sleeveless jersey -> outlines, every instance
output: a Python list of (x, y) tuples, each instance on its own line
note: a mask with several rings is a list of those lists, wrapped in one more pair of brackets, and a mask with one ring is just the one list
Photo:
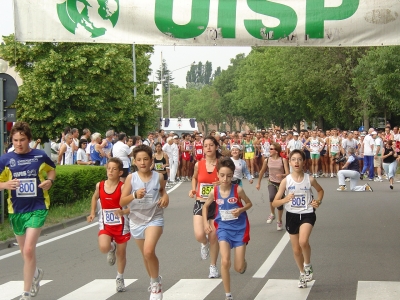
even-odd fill
[(17, 178), (20, 182), (20, 187), (15, 190), (8, 191), (8, 211), (10, 214), (32, 212), (38, 210), (44, 210), (49, 208), (50, 204), (50, 199), (48, 191), (38, 187), (39, 184), (45, 180), (43, 173), (53, 170), (56, 168), (54, 163), (46, 154), (43, 150), (36, 149), (32, 149), (27, 154), (18, 154), (14, 152), (10, 152), (2, 155), (0, 158), (0, 181), (5, 182)]
[[(103, 149), (104, 153), (107, 154), (111, 153), (113, 144), (109, 141), (107, 139), (107, 144)], [(101, 161), (101, 165), (106, 165), (108, 160), (106, 156), (104, 157), (103, 157)]]
[(277, 159), (272, 159), (274, 158), (269, 157), (267, 163), (269, 175), (269, 181), (275, 183), (280, 183), (282, 180), (282, 178), (278, 178), (277, 175), (279, 174), (283, 174), (285, 173), (283, 159), (282, 157), (278, 157)]
[(232, 183), (230, 193), (228, 197), (224, 198), (220, 195), (219, 186), (214, 187), (214, 202), (216, 203), (215, 208), (215, 216), (214, 223), (216, 230), (218, 228), (236, 231), (245, 231), (244, 242), (248, 242), (250, 239), (249, 235), (250, 227), (248, 220), (247, 213), (245, 212), (241, 213), (236, 219), (232, 214), (232, 210), (243, 207), (242, 202), (237, 193), (238, 185)]
[(288, 213), (289, 212), (298, 214), (311, 213), (314, 211), (313, 207), (311, 206), (311, 202), (313, 198), (310, 181), (309, 174), (305, 173), (302, 182), (298, 182), (294, 181), (291, 174), (286, 177), (286, 189), (285, 191), (286, 195), (294, 193), (294, 197), (292, 201), (285, 203), (284, 207)]
[(310, 141), (310, 149), (311, 149), (310, 153), (313, 154), (319, 154), (319, 152), (320, 144), (321, 144), (319, 139), (317, 138), (315, 139), (311, 138)]
[(100, 155), (100, 153), (95, 150), (95, 144), (90, 144), (90, 157), (91, 161), (97, 161), (101, 162), (102, 158)]
[(121, 190), (123, 183), (119, 182), (114, 192), (110, 194), (105, 191), (104, 186), (106, 181), (101, 181), (99, 187), (99, 198), (97, 202), (98, 206), (99, 229), (102, 230), (106, 229), (108, 231), (116, 235), (124, 235), (129, 233), (129, 224), (128, 220), (127, 215), (123, 215), (122, 217), (118, 217), (113, 213), (117, 210), (122, 209), (119, 203), (121, 196)]
[(245, 153), (254, 153), (255, 151), (255, 149), (253, 143), (250, 141), (248, 144), (245, 140), (243, 141), (244, 149)]
[(191, 142), (187, 141), (186, 140), (183, 144), (184, 149), (183, 150), (185, 151), (182, 151), (182, 159), (186, 160), (190, 160), (190, 157), (191, 153), (189, 152), (185, 152), (187, 151), (191, 151), (192, 149), (192, 147)]
[(139, 177), (138, 172), (132, 173), (131, 185), (132, 187), (131, 194), (138, 189), (145, 188), (146, 192), (145, 196), (140, 199), (134, 199), (130, 204), (130, 212), (129, 216), (130, 224), (130, 228), (134, 229), (147, 224), (148, 223), (153, 220), (162, 219), (163, 217), (163, 208), (158, 207), (158, 202), (160, 198), (159, 192), (160, 186), (159, 180), (160, 176), (156, 171), (152, 171), (152, 175), (151, 179), (147, 182), (143, 182)]
[(162, 166), (166, 164), (166, 160), (164, 156), (164, 154), (162, 158), (163, 159), (157, 159), (156, 154), (154, 154), (154, 170), (159, 171), (164, 171), (166, 170), (165, 167)]
[(203, 150), (203, 144), (200, 140), (200, 142), (195, 141), (194, 143), (195, 153), (196, 160), (199, 161), (204, 157)]
[(280, 156), (283, 158), (287, 158), (286, 151), (287, 145), (287, 141), (280, 141), (279, 143), (281, 147), (281, 151)]
[(71, 146), (65, 143), (65, 144), (67, 148), (63, 155), (61, 160), (60, 165), (72, 165), (73, 163), (73, 152)]
[(270, 153), (270, 141), (269, 139), (265, 139), (263, 138), (261, 142), (261, 149), (264, 157), (269, 157)]
[(216, 166), (211, 174), (207, 172), (206, 164), (206, 160), (204, 159), (198, 162), (198, 175), (197, 182), (196, 199), (201, 201), (205, 201), (208, 197), (209, 194), (214, 187), (212, 183), (218, 181), (217, 170)]
[(354, 155), (350, 155), (354, 158), (354, 161), (350, 163), (348, 167), (346, 168), (349, 170), (351, 170), (359, 172), (359, 162), (357, 157), (353, 154)]
[(331, 137), (330, 140), (330, 151), (334, 153), (338, 153), (340, 149), (339, 148), (340, 141), (338, 136), (337, 138)]

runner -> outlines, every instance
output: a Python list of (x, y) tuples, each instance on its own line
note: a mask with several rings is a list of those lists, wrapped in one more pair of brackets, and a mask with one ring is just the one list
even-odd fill
[(311, 173), (314, 178), (318, 178), (318, 164), (320, 157), (320, 152), (322, 151), (324, 144), (322, 140), (318, 137), (317, 136), (317, 132), (318, 131), (314, 130), (311, 133), (311, 137), (307, 139), (305, 148), (310, 152), (311, 162), (312, 160), (311, 167)]
[[(153, 158), (154, 170), (163, 175), (164, 181), (165, 184), (167, 183), (168, 177), (166, 169), (169, 165), (169, 159), (167, 154), (162, 151), (162, 146), (160, 142), (156, 142), (155, 145), (155, 153), (153, 154)], [(165, 185), (164, 186), (165, 189)]]
[[(270, 214), (267, 220), (267, 224), (271, 224), (275, 217), (275, 208), (272, 204), (276, 194), (282, 181), (289, 173), (289, 169), (287, 160), (279, 155), (281, 151), (280, 145), (277, 143), (272, 143), (270, 148), (271, 154), (269, 158), (265, 160), (255, 189), (260, 190), (261, 182), (264, 172), (269, 171), (268, 189), (269, 195), (270, 210)], [(278, 207), (278, 211), (277, 230), (280, 231), (282, 230), (282, 225), (283, 205)]]
[[(193, 211), (193, 221), (195, 238), (201, 245), (201, 257), (204, 261), (210, 256), (209, 278), (216, 278), (220, 277), (218, 269), (216, 265), (219, 248), (215, 230), (209, 233), (207, 239), (203, 224), (202, 209), (205, 202), (214, 186), (218, 181), (217, 170), (216, 166), (219, 158), (221, 155), (218, 150), (219, 145), (216, 139), (211, 136), (209, 136), (204, 139), (203, 143), (205, 158), (195, 164), (194, 173), (192, 180), (192, 187), (189, 193), (189, 197), (196, 199)], [(207, 216), (210, 226), (214, 226), (214, 222), (215, 203), (211, 203)]]
[(320, 137), (323, 142), (323, 147), (320, 153), (320, 158), (322, 170), (322, 174), (321, 177), (328, 177), (329, 175), (329, 157), (327, 151), (327, 146), (328, 138), (324, 132), (322, 131), (321, 130)]
[[(230, 158), (221, 158), (217, 165), (218, 173), (218, 177), (220, 185), (215, 186), (211, 192), (202, 209), (204, 228), (207, 235), (216, 230), (221, 254), (221, 268), (222, 278), (226, 296), (225, 300), (233, 300), (230, 287), (230, 281), (231, 249), (234, 248), (234, 269), (241, 274), (245, 273), (247, 267), (247, 263), (245, 259), (246, 246), (250, 239), (250, 227), (246, 211), (252, 207), (252, 204), (242, 188), (236, 184), (232, 184), (232, 180), (235, 170), (235, 166)], [(207, 219), (207, 214), (212, 203), (214, 203), (215, 211), (215, 217), (214, 226), (211, 225)], [(242, 201), (246, 202), (244, 207)]]
[(107, 253), (107, 263), (111, 266), (117, 262), (116, 292), (125, 292), (124, 276), (123, 276), (126, 264), (126, 251), (127, 243), (130, 238), (128, 215), (131, 209), (125, 207), (123, 208), (119, 205), (123, 183), (119, 178), (123, 173), (123, 162), (118, 158), (112, 157), (107, 164), (107, 180), (103, 181), (97, 183), (95, 191), (92, 197), (90, 214), (87, 218), (88, 223), (94, 221), (96, 205), (98, 209), (99, 226), (98, 239), (99, 249), (103, 254)]
[(393, 188), (394, 177), (397, 169), (397, 158), (398, 156), (396, 151), (395, 150), (395, 146), (391, 140), (388, 140), (386, 143), (383, 156), (382, 155), (383, 163), (383, 167), (390, 183), (390, 189), (394, 189)]
[(251, 139), (251, 138), (250, 134), (248, 134), (244, 136), (245, 138), (245, 140), (243, 140), (242, 144), (244, 151), (244, 158), (245, 160), (250, 173), (251, 173), (252, 178), (254, 179), (254, 164), (255, 152), (255, 148)]
[[(309, 238), (316, 219), (315, 209), (319, 207), (323, 199), (324, 191), (321, 186), (317, 183), (316, 179), (303, 172), (303, 164), (305, 160), (305, 155), (303, 151), (299, 150), (295, 150), (290, 153), (289, 157), (290, 165), (292, 166), (293, 172), (283, 179), (273, 202), (273, 206), (278, 207), (284, 204), (286, 211), (286, 229), (289, 234), (295, 260), (300, 272), (298, 288), (307, 288), (307, 282), (311, 281), (313, 277), (313, 269), (311, 263), (311, 248), (309, 244)], [(311, 186), (318, 192), (318, 198), (314, 201)], [(287, 195), (282, 200), (284, 193)]]
[(181, 173), (182, 181), (190, 181), (189, 176), (189, 167), (191, 156), (192, 151), (193, 151), (191, 142), (190, 141), (191, 136), (187, 133), (184, 133), (182, 137), (181, 149), (182, 157), (182, 166)]
[(162, 287), (162, 278), (159, 274), (159, 262), (155, 252), (156, 245), (163, 231), (164, 222), (163, 209), (167, 207), (169, 203), (169, 197), (164, 188), (165, 184), (163, 175), (151, 170), (152, 160), (152, 149), (146, 145), (141, 145), (134, 148), (133, 155), (135, 163), (138, 168), (137, 172), (128, 175), (123, 188), (120, 203), (122, 207), (130, 204), (129, 225), (131, 234), (142, 254), (144, 262), (147, 272), (150, 277), (150, 300), (160, 300), (163, 298)]
[(240, 145), (232, 145), (231, 154), (231, 158), (235, 165), (235, 170), (232, 179), (232, 184), (237, 184), (242, 187), (242, 178), (243, 174), (246, 176), (249, 181), (250, 184), (253, 184), (253, 180), (247, 168), (246, 162), (242, 159), (240, 159)]
[(203, 151), (203, 142), (201, 141), (201, 137), (199, 133), (196, 133), (195, 138), (195, 140), (193, 150), (194, 157), (196, 162), (197, 162), (203, 159), (204, 156)]
[[(48, 191), (52, 186), (56, 177), (55, 165), (43, 150), (32, 149), (28, 146), (32, 138), (32, 134), (29, 125), (25, 122), (16, 122), (12, 128), (10, 134), (15, 151), (4, 154), (0, 157), (0, 190), (8, 189), (8, 205), (9, 219), (23, 258), (24, 264), (23, 271), (24, 282), (23, 293), (19, 300), (28, 300), (37, 295), (40, 287), (40, 282), (44, 276), (44, 271), (36, 266), (36, 245), (47, 216), (50, 203)], [(47, 180), (42, 176), (46, 173)]]
[(339, 157), (339, 154), (341, 150), (341, 139), (338, 135), (338, 132), (336, 128), (331, 129), (332, 136), (329, 137), (328, 144), (328, 148), (330, 161), (331, 169), (331, 178), (336, 177), (336, 175), (339, 169), (339, 164), (337, 164), (335, 159)]

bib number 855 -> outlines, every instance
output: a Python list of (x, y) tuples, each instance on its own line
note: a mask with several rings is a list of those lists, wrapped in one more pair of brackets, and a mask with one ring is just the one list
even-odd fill
[(213, 186), (203, 186), (201, 189), (201, 194), (202, 196), (207, 198), (213, 188)]

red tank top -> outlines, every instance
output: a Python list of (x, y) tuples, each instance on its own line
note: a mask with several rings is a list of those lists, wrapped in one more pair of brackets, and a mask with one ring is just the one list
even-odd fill
[(210, 175), (207, 171), (206, 165), (206, 161), (205, 159), (198, 162), (198, 175), (197, 180), (196, 199), (204, 201), (207, 199), (209, 194), (213, 188), (213, 184), (211, 183), (218, 181), (217, 170), (215, 166), (213, 171)]
[(203, 158), (203, 145), (201, 141), (199, 142), (196, 141), (194, 144), (196, 156), (196, 159), (199, 160), (202, 158)]
[[(107, 213), (104, 211), (116, 209), (121, 209), (120, 202), (121, 195), (123, 182), (119, 182), (114, 192), (110, 194), (104, 191), (104, 187), (105, 181), (101, 181), (99, 188), (99, 198), (102, 211), (103, 212), (102, 219), (103, 226), (107, 227), (109, 231), (113, 232), (116, 234), (124, 234), (128, 232), (126, 229), (127, 224), (125, 216), (121, 217), (121, 224), (111, 226), (107, 224), (107, 220), (104, 219), (107, 218)], [(99, 224), (100, 222), (100, 216), (99, 218)]]

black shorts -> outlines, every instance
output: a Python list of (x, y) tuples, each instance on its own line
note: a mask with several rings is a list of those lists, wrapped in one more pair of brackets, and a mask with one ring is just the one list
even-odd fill
[(129, 168), (123, 168), (123, 173), (120, 177), (126, 178), (129, 174)]
[[(205, 202), (199, 201), (201, 200), (196, 200), (194, 206), (193, 211), (193, 215), (198, 215), (202, 216), (202, 211), (204, 203)], [(209, 206), (207, 216), (207, 220), (214, 219), (215, 211), (215, 202), (214, 202)]]
[(302, 214), (298, 214), (289, 212), (286, 212), (286, 229), (289, 234), (294, 235), (299, 233), (299, 229), (302, 224), (307, 223), (311, 224), (313, 227), (316, 221), (316, 216), (315, 212)]
[(321, 156), (325, 156), (327, 152), (327, 150), (322, 150), (320, 153)]
[(311, 151), (305, 150), (304, 151), (306, 159), (311, 159), (310, 152)]

